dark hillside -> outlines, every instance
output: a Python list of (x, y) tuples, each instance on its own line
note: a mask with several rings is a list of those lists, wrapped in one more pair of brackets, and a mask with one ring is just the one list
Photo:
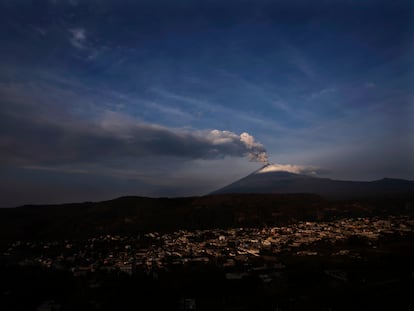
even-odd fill
[(320, 220), (352, 216), (409, 213), (413, 211), (413, 198), (406, 197), (382, 199), (335, 201), (323, 199), (317, 195), (307, 194), (221, 194), (201, 197), (166, 198), (124, 197), (108, 201), (39, 206), (24, 206), (16, 208), (0, 209), (0, 225), (1, 241), (5, 242), (13, 240), (39, 239), (82, 238), (102, 234), (114, 233), (121, 234), (134, 234), (151, 231), (172, 231), (180, 229), (201, 229), (250, 226), (277, 225), (285, 224), (301, 220)]

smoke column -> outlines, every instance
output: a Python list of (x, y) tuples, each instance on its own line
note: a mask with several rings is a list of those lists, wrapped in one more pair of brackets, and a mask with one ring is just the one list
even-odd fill
[(214, 146), (212, 149), (223, 155), (243, 156), (247, 156), (250, 161), (259, 162), (265, 165), (269, 164), (267, 154), (265, 149), (263, 145), (255, 140), (253, 136), (245, 132), (239, 135), (235, 133), (230, 131), (213, 130), (207, 133), (207, 138), (208, 142)]
[(254, 137), (249, 134), (245, 132), (241, 134), (240, 135), (240, 140), (245, 146), (247, 150), (247, 155), (250, 161), (260, 162), (264, 165), (268, 165), (269, 163), (267, 154), (266, 150), (262, 144), (258, 142), (255, 142)]

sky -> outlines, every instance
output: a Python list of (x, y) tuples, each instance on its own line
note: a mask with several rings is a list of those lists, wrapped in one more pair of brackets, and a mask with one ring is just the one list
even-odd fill
[(385, 177), (414, 179), (414, 75), (414, 3), (410, 1), (260, 1), (203, 1), (17, 0), (0, 0), (0, 206), (103, 200), (125, 195), (176, 196), (203, 195), (249, 174), (268, 162), (329, 178), (349, 180), (373, 180)]

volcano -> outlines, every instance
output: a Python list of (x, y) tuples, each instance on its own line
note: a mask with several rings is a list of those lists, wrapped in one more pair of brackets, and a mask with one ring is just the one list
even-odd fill
[(338, 199), (351, 199), (370, 198), (414, 195), (414, 181), (409, 180), (386, 178), (373, 181), (352, 181), (336, 180), (318, 177), (314, 175), (300, 174), (287, 171), (281, 171), (280, 166), (272, 164), (268, 164), (249, 175), (239, 180), (213, 192), (212, 194), (237, 193), (308, 193), (320, 195), (325, 198)]

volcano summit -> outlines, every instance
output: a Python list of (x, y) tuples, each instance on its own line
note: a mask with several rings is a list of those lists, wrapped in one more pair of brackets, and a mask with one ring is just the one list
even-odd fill
[(317, 177), (313, 172), (305, 173), (297, 173), (301, 170), (294, 166), (286, 165), (268, 164), (249, 175), (233, 183), (213, 192), (212, 194), (237, 193), (308, 193), (317, 194), (325, 198), (340, 199), (372, 198), (377, 197), (384, 197), (404, 195), (409, 195), (414, 193), (414, 181), (399, 179), (385, 178), (373, 181), (351, 181), (335, 180), (328, 178)]

